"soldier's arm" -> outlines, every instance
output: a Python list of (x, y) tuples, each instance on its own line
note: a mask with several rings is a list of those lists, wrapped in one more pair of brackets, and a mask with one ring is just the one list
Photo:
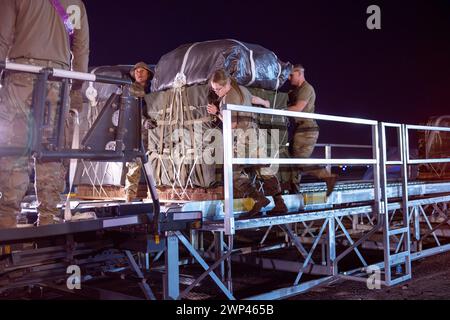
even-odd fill
[(270, 102), (267, 100), (261, 98), (257, 96), (252, 96), (252, 104), (256, 105), (260, 105), (266, 108), (270, 108)]
[(288, 107), (288, 111), (293, 111), (302, 112), (307, 105), (308, 101), (302, 100), (297, 100), (296, 104), (292, 105)]
[(301, 112), (304, 110), (308, 103), (311, 98), (313, 92), (310, 90), (306, 88), (301, 88), (297, 96), (297, 98), (296, 102), (288, 107), (288, 111), (294, 111)]
[(73, 67), (74, 71), (83, 72), (88, 72), (89, 54), (89, 28), (88, 19), (85, 7), (81, 1), (80, 6), (81, 11), (80, 24), (80, 28), (74, 30), (73, 47), (72, 49), (74, 58), (73, 61)]
[(14, 28), (16, 21), (16, 0), (1, 0), (0, 3), (0, 61), (5, 61), (8, 56), (8, 53), (13, 41)]

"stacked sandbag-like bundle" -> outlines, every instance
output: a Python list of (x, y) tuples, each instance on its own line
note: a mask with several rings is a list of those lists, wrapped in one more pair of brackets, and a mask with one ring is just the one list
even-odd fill
[[(216, 98), (210, 90), (207, 82), (213, 72), (219, 69), (225, 69), (236, 79), (239, 84), (248, 88), (252, 93), (270, 101), (273, 108), (284, 108), (287, 103), (287, 94), (277, 91), (286, 82), (292, 67), (290, 63), (282, 63), (274, 53), (258, 45), (245, 43), (234, 40), (216, 40), (183, 45), (163, 56), (155, 67), (155, 73), (152, 83), (152, 93), (145, 97), (148, 114), (158, 120), (158, 127), (149, 132), (149, 144), (150, 158), (154, 169), (153, 173), (158, 187), (169, 187), (180, 198), (190, 198), (187, 192), (188, 188), (212, 188), (221, 182), (223, 150), (221, 123), (217, 118), (207, 113), (207, 104), (213, 102)], [(264, 129), (279, 129), (279, 144), (283, 145), (287, 142), (285, 118), (264, 115), (258, 117), (260, 127)]]

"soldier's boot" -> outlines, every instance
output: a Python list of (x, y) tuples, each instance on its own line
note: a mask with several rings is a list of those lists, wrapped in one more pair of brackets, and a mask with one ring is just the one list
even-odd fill
[(53, 214), (49, 215), (44, 215), (40, 214), (39, 213), (37, 223), (36, 221), (37, 226), (41, 226), (48, 225), (57, 224), (58, 222), (59, 221), (55, 220), (55, 216)]
[(133, 201), (135, 198), (136, 200), (136, 193), (129, 189), (127, 190), (126, 191), (126, 202), (129, 203)]
[(302, 179), (302, 174), (299, 172), (295, 172), (291, 174), (290, 189), (290, 194), (300, 194), (300, 183)]
[(269, 204), (270, 204), (270, 200), (267, 199), (264, 195), (257, 191), (256, 191), (249, 195), (255, 202), (253, 208), (249, 211), (241, 216), (241, 218), (249, 219), (252, 218), (259, 216), (261, 214), (260, 210)]
[(17, 221), (15, 215), (14, 216), (6, 215), (0, 215), (0, 229), (2, 229), (15, 228), (17, 225)]
[(277, 195), (276, 195), (272, 198), (274, 198), (275, 207), (267, 213), (269, 215), (274, 215), (272, 216), (281, 215), (288, 213), (288, 209), (281, 194)]
[(300, 192), (300, 188), (299, 184), (295, 183), (296, 182), (291, 182), (289, 188), (290, 194), (298, 194), (302, 193)]
[(331, 175), (325, 178), (324, 179), (326, 183), (327, 189), (326, 195), (327, 197), (330, 196), (333, 191), (336, 184), (337, 179), (337, 175), (333, 174), (331, 174)]

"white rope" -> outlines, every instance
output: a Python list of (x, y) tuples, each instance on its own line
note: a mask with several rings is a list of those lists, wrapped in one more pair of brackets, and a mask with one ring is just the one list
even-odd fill
[[(167, 178), (170, 183), (171, 181), (171, 180), (169, 176), (168, 171), (161, 157), (161, 155), (159, 155), (159, 158)], [(175, 183), (176, 182), (172, 183), (172, 190), (180, 199), (181, 197), (181, 195), (176, 191), (175, 187)]]
[(176, 88), (180, 88), (186, 85), (187, 81), (185, 73), (185, 70), (188, 58), (191, 51), (198, 43), (199, 42), (196, 42), (189, 47), (184, 56), (180, 72), (176, 74), (175, 79), (174, 77), (173, 87)]
[[(92, 194), (93, 198), (95, 195), (100, 195), (100, 191), (98, 191), (96, 186), (95, 183), (95, 177), (93, 180), (91, 176), (90, 177), (88, 166), (87, 166), (85, 161), (83, 159), (82, 162), (84, 169), (83, 167), (82, 177), (86, 175), (88, 178), (93, 188), (92, 190)], [(95, 172), (95, 170), (93, 166), (93, 162), (90, 162), (89, 160), (89, 166), (92, 171)]]
[(189, 199), (189, 197), (186, 192), (189, 186), (189, 183), (192, 188), (193, 188), (193, 184), (192, 179), (193, 172), (197, 163), (199, 156), (195, 157), (194, 163), (192, 167), (188, 176), (188, 178), (185, 186), (184, 191), (188, 197)]

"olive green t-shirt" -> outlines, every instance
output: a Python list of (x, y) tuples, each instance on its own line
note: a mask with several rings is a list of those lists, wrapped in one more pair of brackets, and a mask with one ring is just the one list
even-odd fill
[(70, 49), (73, 54), (73, 71), (88, 72), (89, 50), (89, 30), (88, 19), (84, 3), (80, 0), (60, 0), (62, 6), (75, 14), (79, 11), (79, 18), (75, 17), (76, 22), (74, 31), (72, 48), (70, 48), (69, 38), (62, 19), (48, 0), (0, 0), (0, 62), (7, 58), (11, 60), (23, 58), (53, 61), (70, 67)]
[[(316, 94), (314, 89), (309, 83), (305, 81), (301, 86), (294, 89), (289, 92), (289, 100), (288, 105), (291, 106), (295, 105), (299, 101), (306, 101), (307, 105), (302, 112), (309, 113), (315, 113), (315, 106)], [(297, 129), (301, 129), (307, 131), (311, 131), (318, 130), (319, 128), (316, 121), (313, 119), (309, 119), (295, 118), (295, 122), (297, 126)]]
[[(252, 96), (248, 89), (240, 85), (239, 87), (242, 93), (242, 98), (238, 91), (232, 87), (230, 91), (223, 98), (220, 105), (221, 107), (225, 104), (230, 104), (248, 106), (252, 106)], [(244, 129), (254, 128), (256, 124), (256, 118), (254, 114), (246, 112), (233, 112), (232, 121), (237, 123), (237, 128)]]

